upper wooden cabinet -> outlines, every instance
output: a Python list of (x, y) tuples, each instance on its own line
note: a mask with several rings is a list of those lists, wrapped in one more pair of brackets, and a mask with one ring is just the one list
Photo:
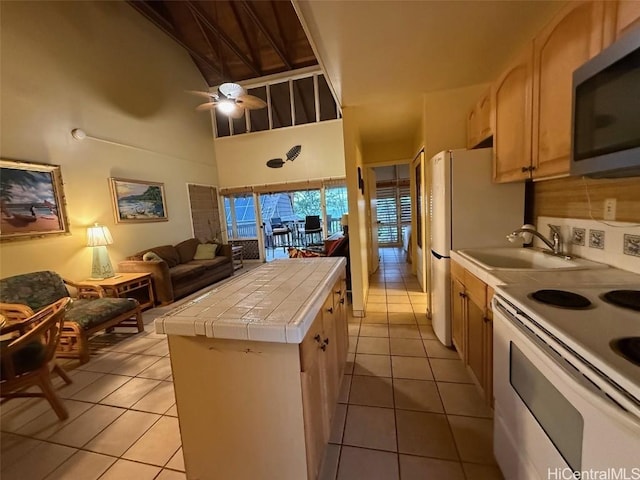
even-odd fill
[(469, 113), (467, 119), (467, 148), (471, 149), (475, 147), (492, 136), (491, 113), (492, 113), (491, 94), (491, 89), (487, 89)]
[(568, 173), (571, 144), (572, 75), (574, 70), (601, 51), (603, 42), (602, 37), (604, 13), (604, 2), (587, 2), (569, 2), (559, 13), (534, 39), (533, 104), (533, 124), (532, 139), (533, 167), (532, 174), (533, 178), (546, 177)]
[(494, 182), (509, 182), (527, 179), (530, 175), (531, 157), (531, 118), (533, 48), (530, 43), (525, 50), (505, 71), (495, 83), (492, 89), (492, 101), (494, 108), (493, 122), (494, 168)]
[(640, 26), (640, 1), (636, 0), (623, 0), (619, 1), (605, 1), (603, 37), (603, 46), (606, 47), (608, 46), (627, 32), (632, 29)]

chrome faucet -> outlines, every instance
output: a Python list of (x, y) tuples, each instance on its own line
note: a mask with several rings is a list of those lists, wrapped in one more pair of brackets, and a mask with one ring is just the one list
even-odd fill
[(534, 227), (526, 225), (518, 229), (514, 230), (511, 234), (507, 235), (507, 239), (511, 242), (515, 242), (518, 237), (524, 237), (524, 234), (534, 235), (544, 242), (544, 243), (549, 249), (551, 254), (558, 256), (566, 256), (562, 251), (562, 239), (560, 230), (557, 226), (549, 224), (551, 231), (551, 241), (538, 232)]

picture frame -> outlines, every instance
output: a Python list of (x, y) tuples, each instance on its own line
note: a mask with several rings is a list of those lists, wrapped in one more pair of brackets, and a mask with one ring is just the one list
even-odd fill
[(168, 221), (165, 195), (163, 183), (111, 177), (109, 181), (115, 221), (117, 223), (138, 223), (159, 222)]
[(70, 234), (66, 211), (66, 205), (60, 166), (4, 159), (0, 159), (0, 241), (5, 241), (37, 238), (54, 235)]

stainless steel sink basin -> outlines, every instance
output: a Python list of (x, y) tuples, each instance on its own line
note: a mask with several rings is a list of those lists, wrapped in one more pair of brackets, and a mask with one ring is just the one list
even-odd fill
[(473, 262), (484, 269), (489, 270), (534, 270), (536, 271), (557, 270), (590, 269), (595, 268), (606, 268), (606, 265), (579, 258), (574, 258), (568, 259), (544, 253), (543, 251), (532, 248), (484, 248), (480, 249), (468, 249), (457, 251), (460, 255)]

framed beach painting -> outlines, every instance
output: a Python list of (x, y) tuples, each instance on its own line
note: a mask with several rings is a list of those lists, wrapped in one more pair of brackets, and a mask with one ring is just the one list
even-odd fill
[(116, 223), (131, 223), (168, 221), (164, 189), (164, 185), (160, 183), (127, 179), (114, 178), (110, 178), (109, 182), (112, 196), (115, 219)]
[(69, 234), (69, 229), (66, 214), (62, 180), (59, 166), (0, 159), (0, 241), (34, 238), (57, 234)]

